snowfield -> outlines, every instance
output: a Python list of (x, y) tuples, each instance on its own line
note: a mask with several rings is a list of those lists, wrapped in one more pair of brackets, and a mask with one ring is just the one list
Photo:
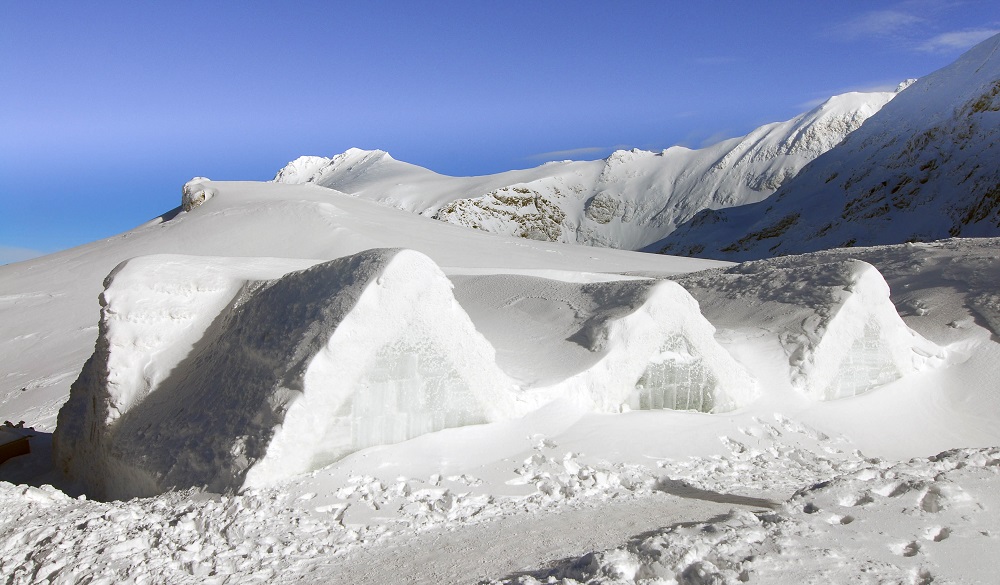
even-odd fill
[[(543, 241), (584, 241), (543, 222), (514, 237), (435, 220), (412, 211), (463, 209), (473, 187), (502, 203), (568, 188), (562, 172), (611, 177), (615, 165), (636, 181), (613, 197), (582, 188), (572, 197), (584, 215), (623, 245), (637, 245), (640, 230), (614, 230), (641, 216), (624, 194), (692, 152), (618, 153), (598, 164), (566, 162), (498, 176), (450, 180), (376, 153), (350, 150), (338, 159), (299, 158), (269, 183), (193, 180), (182, 187), (181, 207), (119, 236), (0, 269), (0, 418), (14, 423), (0, 437), (31, 433), (32, 452), (0, 463), (0, 581), (13, 584), (292, 583), (626, 583), (630, 584), (995, 583), (1000, 529), (1000, 238), (973, 238), (827, 250), (736, 264)], [(720, 149), (775, 171), (770, 132), (790, 136), (779, 124), (752, 147)], [(806, 119), (785, 123), (802, 131), (789, 143), (811, 152), (834, 145)], [(882, 113), (921, 87), (935, 87), (940, 74), (901, 92)], [(676, 217), (719, 202), (717, 190)], [(812, 115), (848, 133), (852, 122)]]

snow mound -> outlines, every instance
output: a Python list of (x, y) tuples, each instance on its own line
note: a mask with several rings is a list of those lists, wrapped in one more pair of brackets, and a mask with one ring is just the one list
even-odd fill
[(217, 193), (215, 189), (206, 185), (211, 180), (204, 177), (195, 177), (183, 185), (182, 190), (182, 210), (188, 211), (204, 203), (211, 198)]
[(748, 403), (757, 396), (756, 382), (714, 339), (715, 328), (701, 315), (697, 301), (680, 286), (670, 281), (650, 283), (629, 282), (584, 284), (601, 301), (572, 339), (602, 357), (591, 367), (546, 390), (573, 397), (601, 412), (617, 412), (630, 409), (637, 410), (670, 409), (714, 413), (732, 411)]
[(56, 463), (91, 491), (106, 498), (159, 493), (172, 488), (204, 485), (215, 491), (262, 485), (323, 466), (361, 448), (402, 441), (432, 431), (510, 417), (512, 406), (511, 384), (495, 364), (493, 347), (482, 337), (452, 295), (450, 282), (430, 258), (410, 250), (374, 249), (269, 280), (260, 280), (261, 273), (282, 274), (307, 262), (216, 259), (181, 257), (142, 258), (124, 263), (107, 279), (97, 346), (60, 413), (54, 444)]
[(749, 262), (721, 271), (709, 271), (679, 280), (700, 302), (709, 320), (720, 327), (759, 336), (761, 329), (777, 336), (787, 355), (793, 387), (816, 400), (831, 400), (860, 394), (916, 371), (944, 364), (947, 360), (946, 351), (909, 328), (901, 319), (889, 297), (889, 287), (877, 269), (865, 262), (857, 260), (838, 260), (816, 263), (816, 258), (792, 257), (767, 261)]

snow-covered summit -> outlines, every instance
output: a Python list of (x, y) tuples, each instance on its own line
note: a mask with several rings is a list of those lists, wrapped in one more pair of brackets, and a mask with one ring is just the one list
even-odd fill
[(977, 45), (952, 64), (914, 82), (839, 145), (817, 159), (766, 201), (736, 209), (703, 212), (651, 250), (731, 259), (745, 259), (847, 246), (932, 240), (952, 236), (984, 236), (1000, 234), (1000, 96), (1000, 34)]
[(366, 173), (373, 167), (385, 162), (395, 161), (387, 152), (380, 150), (365, 150), (357, 148), (351, 148), (346, 151), (331, 158), (316, 156), (302, 156), (290, 162), (277, 173), (272, 182), (290, 184), (335, 182), (346, 173), (355, 176)]
[(285, 183), (312, 183), (451, 223), (490, 232), (540, 240), (629, 249), (638, 249), (658, 240), (699, 211), (761, 201), (798, 172), (801, 167), (837, 144), (896, 95), (893, 91), (836, 95), (813, 109), (788, 121), (765, 125), (746, 135), (697, 150), (676, 146), (657, 152), (636, 149), (616, 151), (603, 160), (552, 162), (533, 168), (477, 177), (450, 177), (394, 159), (384, 152), (352, 149), (333, 157), (300, 157), (279, 171), (274, 181)]

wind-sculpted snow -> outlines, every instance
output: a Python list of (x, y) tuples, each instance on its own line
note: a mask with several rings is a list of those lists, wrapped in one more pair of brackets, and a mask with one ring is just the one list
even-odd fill
[(485, 422), (511, 416), (512, 387), (495, 365), (492, 348), (477, 332), (450, 293), (451, 283), (427, 257), (413, 251), (374, 250), (268, 280), (248, 280), (245, 274), (265, 271), (260, 265), (248, 270), (247, 261), (147, 258), (120, 267), (110, 278), (103, 299), (101, 330), (96, 351), (72, 389), (55, 435), (55, 455), (61, 467), (97, 494), (107, 497), (146, 495), (172, 488), (205, 485), (218, 490), (265, 484), (327, 464), (357, 449), (399, 441), (446, 427)]
[(765, 201), (737, 208), (702, 212), (650, 249), (664, 253), (741, 260), (835, 248), (934, 240), (949, 237), (1000, 236), (1000, 102), (1000, 34), (980, 43), (952, 64), (913, 83), (841, 143), (816, 159)]
[(454, 224), (500, 234), (531, 239), (637, 250), (662, 238), (702, 209), (716, 209), (760, 201), (797, 174), (802, 167), (837, 144), (896, 95), (892, 92), (841, 94), (789, 121), (765, 125), (743, 137), (733, 138), (699, 150), (676, 146), (659, 152), (620, 149), (601, 161), (547, 163), (539, 167), (479, 177), (449, 177), (394, 159), (383, 151), (350, 150), (330, 158), (303, 156), (291, 162), (274, 176), (277, 183), (312, 183)]
[(699, 301), (708, 319), (721, 328), (751, 336), (759, 336), (762, 329), (777, 337), (788, 356), (792, 386), (816, 400), (830, 400), (860, 394), (911, 373), (947, 363), (947, 352), (905, 326), (889, 297), (889, 288), (879, 272), (872, 265), (856, 260), (817, 262), (811, 258), (788, 257), (765, 261), (749, 262), (727, 269), (699, 273), (679, 280)]

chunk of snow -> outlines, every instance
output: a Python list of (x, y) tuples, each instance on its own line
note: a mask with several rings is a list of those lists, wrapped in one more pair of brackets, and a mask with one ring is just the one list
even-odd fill
[(196, 177), (185, 183), (182, 189), (182, 210), (188, 211), (201, 205), (214, 196), (217, 193), (215, 189), (206, 185), (211, 180), (204, 177)]

